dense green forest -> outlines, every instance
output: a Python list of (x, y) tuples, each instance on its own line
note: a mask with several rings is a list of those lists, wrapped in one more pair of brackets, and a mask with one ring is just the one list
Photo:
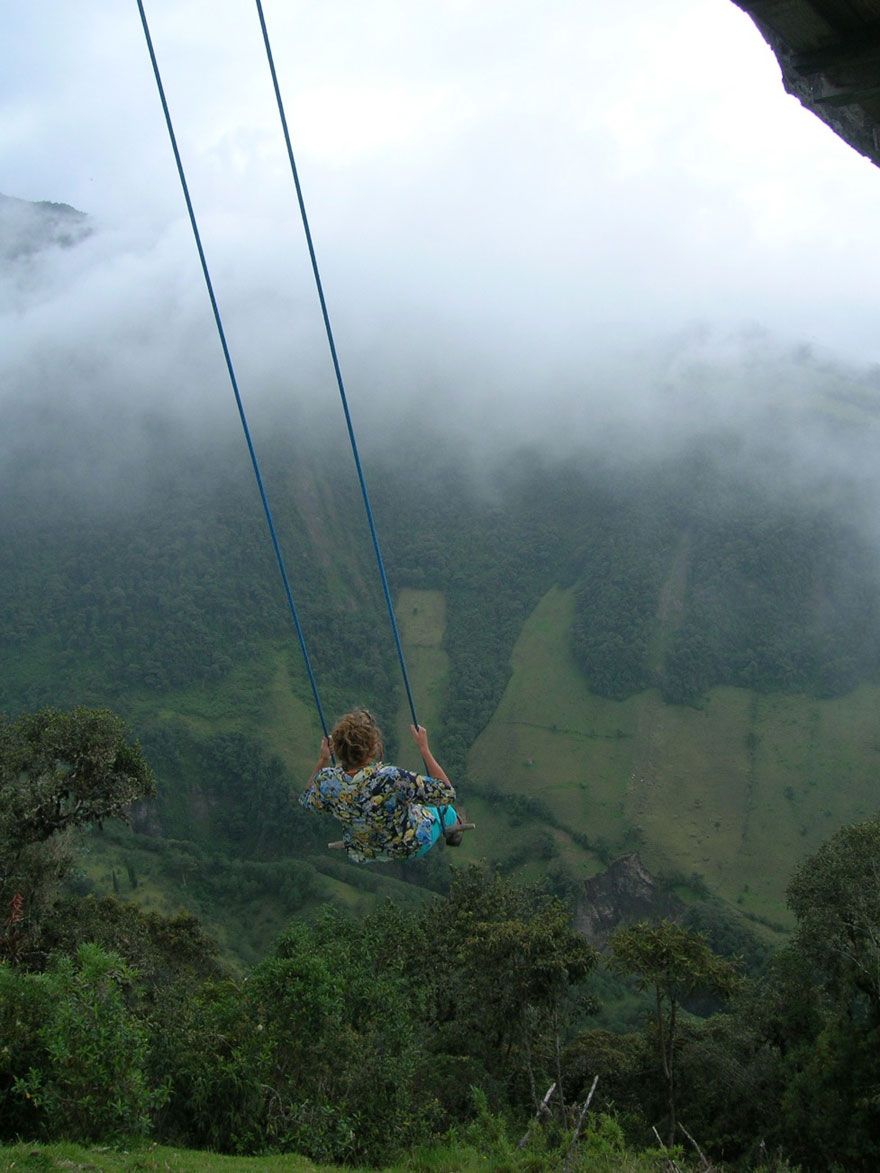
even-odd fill
[[(730, 1167), (773, 1169), (875, 1168), (880, 1147), (876, 1101), (880, 1024), (877, 941), (880, 820), (841, 830), (796, 872), (788, 891), (797, 927), (792, 939), (754, 974), (713, 952), (704, 936), (669, 920), (619, 928), (602, 959), (576, 930), (564, 903), (539, 886), (522, 886), (482, 868), (461, 869), (447, 895), (411, 912), (389, 902), (360, 920), (328, 907), (311, 921), (292, 921), (263, 960), (244, 974), (231, 972), (193, 918), (146, 915), (130, 904), (73, 895), (64, 881), (74, 863), (64, 836), (79, 825), (113, 818), (155, 786), (151, 769), (119, 720), (107, 711), (80, 709), (65, 713), (48, 710), (0, 723), (0, 901), (12, 910), (3, 932), (0, 965), (0, 1137), (111, 1142), (153, 1136), (168, 1144), (239, 1154), (297, 1152), (319, 1161), (464, 1170), (481, 1161), (496, 1169), (653, 1169), (708, 1165), (707, 1156)], [(605, 969), (651, 995), (641, 1028), (613, 1033), (596, 1025)]]

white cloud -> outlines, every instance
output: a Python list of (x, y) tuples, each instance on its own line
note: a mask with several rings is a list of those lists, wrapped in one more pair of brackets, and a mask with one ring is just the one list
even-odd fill
[[(880, 253), (880, 222), (875, 214), (880, 175), (783, 92), (776, 63), (751, 23), (730, 0), (632, 0), (613, 6), (594, 0), (517, 0), (267, 1), (265, 7), (330, 304), (347, 370), (354, 354), (382, 354), (390, 370), (400, 366), (394, 347), (474, 348), (504, 381), (511, 368), (539, 379), (544, 371), (600, 362), (602, 351), (643, 345), (702, 320), (723, 336), (755, 322), (783, 338), (819, 344), (857, 362), (880, 358), (873, 268), (863, 258)], [(128, 341), (138, 314), (171, 327), (173, 354), (212, 354), (211, 323), (135, 7), (49, 2), (8, 13), (0, 72), (0, 188), (15, 196), (70, 201), (113, 229), (107, 244), (92, 244), (82, 256), (98, 267), (90, 275), (67, 261), (45, 289), (46, 306), (30, 310), (34, 342), (47, 324), (72, 347), (110, 334)], [(323, 342), (259, 30), (252, 6), (226, 0), (149, 0), (147, 10), (212, 268), (231, 335), (265, 381), (282, 382), (298, 352), (319, 357)]]

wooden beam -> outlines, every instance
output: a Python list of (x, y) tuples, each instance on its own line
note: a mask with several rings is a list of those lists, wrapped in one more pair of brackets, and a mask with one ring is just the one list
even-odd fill
[(858, 34), (817, 49), (795, 53), (791, 56), (791, 65), (801, 76), (808, 76), (862, 64), (868, 64), (880, 59), (880, 24), (867, 25)]
[(857, 104), (865, 99), (874, 98), (880, 95), (880, 81), (876, 84), (857, 87), (848, 87), (807, 99), (811, 105), (830, 107), (842, 107)]

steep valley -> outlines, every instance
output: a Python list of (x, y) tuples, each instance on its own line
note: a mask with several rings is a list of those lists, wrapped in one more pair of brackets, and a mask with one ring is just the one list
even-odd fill
[[(38, 487), (19, 479), (3, 516), (2, 707), (11, 713), (44, 705), (107, 705), (129, 720), (158, 776), (158, 800), (136, 814), (133, 830), (89, 834), (78, 883), (83, 892), (124, 894), (153, 909), (189, 908), (203, 918), (230, 954), (252, 961), (287, 920), (331, 902), (358, 909), (385, 897), (416, 902), (447, 884), (448, 869), (477, 860), (550, 886), (576, 903), (584, 882), (621, 854), (635, 851), (666, 889), (691, 902), (708, 898), (767, 938), (789, 926), (784, 889), (795, 865), (839, 827), (876, 812), (879, 582), (874, 551), (851, 518), (808, 496), (798, 502), (723, 469), (724, 439), (709, 437), (686, 459), (639, 468), (596, 463), (589, 471), (532, 454), (479, 478), (465, 455), (440, 468), (395, 466), (381, 449), (371, 455), (377, 507), (417, 709), (479, 830), (460, 848), (408, 867), (354, 867), (325, 849), (334, 830), (292, 803), (315, 759), (321, 732), (248, 481), (236, 468), (237, 450), (164, 452), (163, 474), (177, 477), (176, 494), (143, 496), (69, 524), (61, 501), (48, 513)], [(417, 767), (388, 627), (352, 485), (339, 455), (329, 479), (306, 451), (275, 442), (267, 459), (286, 546), (295, 560), (300, 606), (329, 718), (355, 703), (370, 704), (384, 726), (388, 756)]]

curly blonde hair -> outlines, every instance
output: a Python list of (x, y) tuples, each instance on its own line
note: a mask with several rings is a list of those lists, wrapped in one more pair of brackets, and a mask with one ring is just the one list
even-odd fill
[(346, 714), (338, 720), (331, 734), (331, 738), (333, 749), (342, 767), (347, 771), (361, 767), (370, 761), (381, 757), (383, 750), (381, 731), (371, 713), (363, 707)]

